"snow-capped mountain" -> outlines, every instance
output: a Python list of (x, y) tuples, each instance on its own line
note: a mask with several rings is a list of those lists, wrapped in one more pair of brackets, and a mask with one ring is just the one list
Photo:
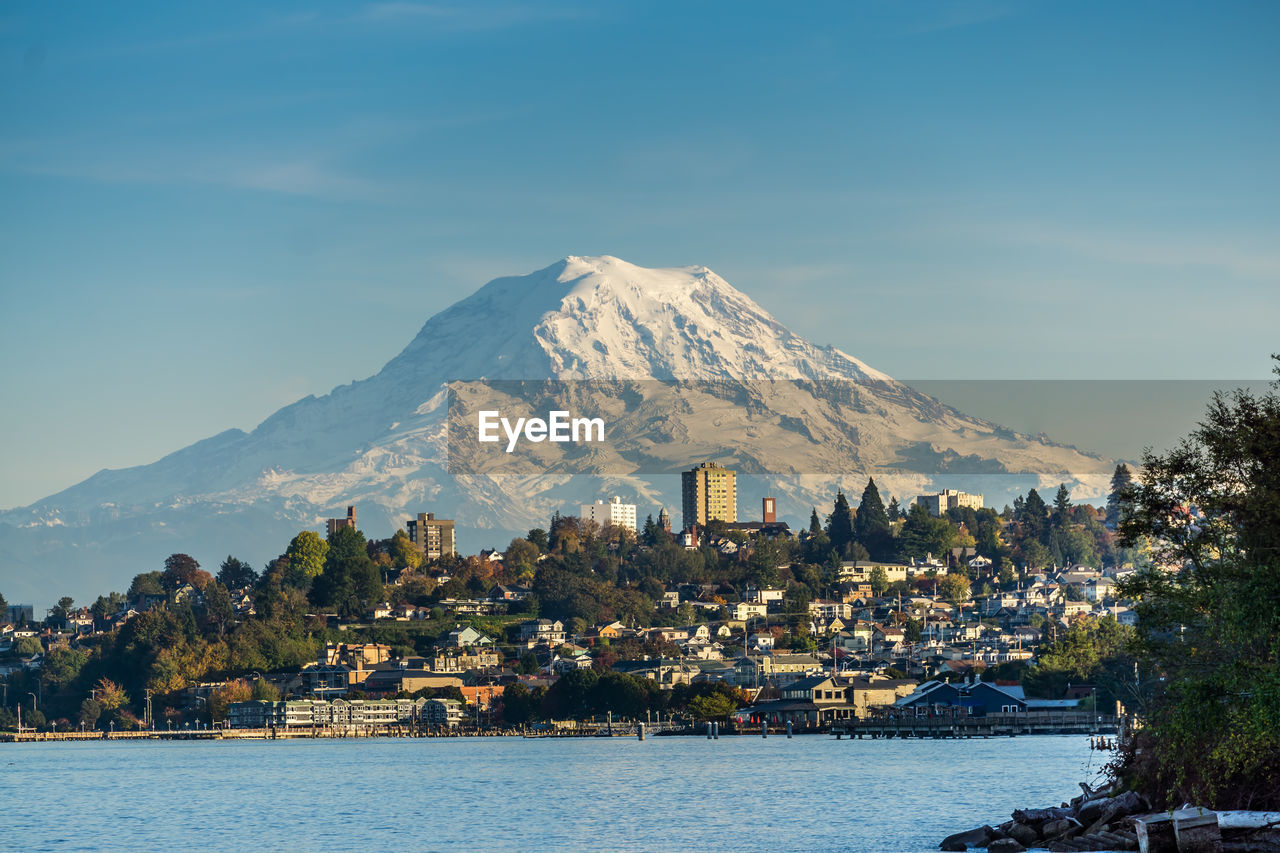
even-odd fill
[[(951, 486), (1006, 493), (1066, 481), (1082, 498), (1102, 493), (1111, 462), (971, 418), (903, 385), (838, 349), (814, 345), (786, 329), (754, 302), (707, 268), (646, 269), (607, 257), (570, 257), (528, 275), (496, 279), (427, 321), (414, 340), (376, 375), (284, 407), (249, 433), (231, 429), (141, 467), (103, 472), (30, 506), (0, 514), (0, 587), (9, 599), (83, 597), (126, 586), (133, 573), (157, 568), (172, 551), (187, 551), (211, 568), (229, 552), (259, 565), (283, 550), (292, 536), (355, 504), (364, 530), (373, 537), (387, 536), (420, 510), (457, 519), (463, 547), (504, 546), (512, 532), (543, 524), (554, 508), (571, 513), (578, 504), (615, 492), (639, 503), (641, 517), (663, 505), (679, 509), (679, 479), (645, 474), (656, 452), (676, 469), (710, 458), (728, 458), (744, 472), (764, 472), (756, 493), (740, 486), (740, 517), (754, 517), (759, 494), (774, 493), (795, 524), (806, 520), (810, 505), (827, 506), (838, 484), (857, 496), (868, 475), (904, 502), (929, 487)], [(708, 409), (666, 410), (636, 421), (611, 445), (614, 456), (603, 477), (533, 471), (517, 476), (450, 475), (445, 464), (448, 382), (478, 380), (799, 380), (800, 395), (749, 382), (731, 394), (712, 391), (725, 440), (721, 445), (693, 429)]]

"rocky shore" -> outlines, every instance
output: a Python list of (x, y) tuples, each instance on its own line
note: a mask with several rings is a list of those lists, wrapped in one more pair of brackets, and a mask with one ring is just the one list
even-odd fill
[(1249, 851), (1280, 853), (1280, 812), (1218, 812), (1189, 805), (1175, 811), (1153, 812), (1147, 799), (1136, 792), (1095, 792), (1082, 785), (1085, 794), (1059, 807), (1015, 810), (1010, 820), (995, 826), (985, 825), (949, 836), (939, 844), (942, 851), (985, 849), (991, 853), (1012, 853), (1032, 849), (1054, 851), (1140, 851), (1144, 853), (1231, 853)]

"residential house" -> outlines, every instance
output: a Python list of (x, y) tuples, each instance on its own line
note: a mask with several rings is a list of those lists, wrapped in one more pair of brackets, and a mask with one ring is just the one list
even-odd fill
[(740, 602), (728, 606), (727, 610), (731, 619), (742, 621), (752, 618), (763, 618), (767, 616), (767, 605), (763, 604), (754, 604), (746, 602)]
[(817, 599), (809, 603), (808, 611), (812, 619), (827, 622), (838, 618), (848, 621), (852, 619), (852, 608), (848, 603), (826, 599)]
[(435, 672), (462, 672), (498, 667), (501, 663), (501, 657), (491, 649), (476, 646), (463, 649), (455, 647), (441, 649), (431, 660), (431, 670)]
[(472, 626), (465, 626), (457, 628), (449, 633), (444, 645), (461, 648), (471, 646), (493, 646), (493, 640)]
[(741, 686), (761, 686), (766, 684), (785, 685), (814, 672), (820, 668), (818, 660), (809, 654), (791, 654), (771, 652), (765, 654), (744, 656), (735, 662), (737, 682)]
[(539, 645), (556, 646), (565, 643), (566, 637), (563, 623), (557, 620), (538, 619), (522, 622), (520, 628), (520, 642), (528, 648), (532, 648)]

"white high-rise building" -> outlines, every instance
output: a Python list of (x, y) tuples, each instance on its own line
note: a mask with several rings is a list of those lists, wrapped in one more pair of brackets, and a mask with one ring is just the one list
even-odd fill
[(636, 511), (636, 505), (630, 504), (623, 504), (620, 497), (615, 496), (607, 503), (599, 499), (593, 504), (581, 505), (580, 517), (584, 520), (592, 520), (602, 527), (610, 524), (617, 527), (623, 527), (633, 532), (637, 532)]
[(960, 491), (947, 489), (937, 494), (927, 495), (921, 495), (916, 498), (916, 503), (925, 506), (932, 516), (939, 517), (945, 514), (947, 510), (959, 507), (970, 507), (976, 510), (983, 508), (983, 494), (970, 494)]

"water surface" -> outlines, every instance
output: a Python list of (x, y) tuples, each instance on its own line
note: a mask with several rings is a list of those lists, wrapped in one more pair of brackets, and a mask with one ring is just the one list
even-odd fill
[(1079, 793), (1077, 781), (1095, 781), (1102, 754), (1090, 752), (1086, 736), (1028, 737), (949, 741), (917, 740), (838, 741), (820, 737), (651, 737), (646, 740), (493, 738), (170, 742), (69, 742), (1, 745), (4, 849), (38, 851), (207, 850), (490, 850), (935, 851), (942, 836), (985, 822), (998, 823), (1017, 807), (1055, 805)]

